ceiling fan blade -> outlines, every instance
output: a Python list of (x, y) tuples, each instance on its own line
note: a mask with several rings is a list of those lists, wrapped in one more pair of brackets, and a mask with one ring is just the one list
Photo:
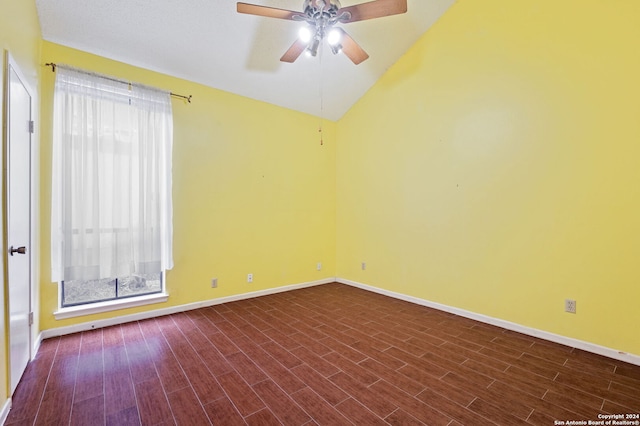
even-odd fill
[(353, 63), (357, 65), (369, 58), (369, 55), (363, 50), (361, 46), (350, 37), (342, 28), (336, 27), (335, 29), (341, 33), (341, 37), (342, 51)]
[(283, 9), (269, 7), (245, 3), (239, 2), (237, 4), (237, 12), (240, 13), (255, 15), (280, 19), (293, 20), (295, 16), (304, 16), (299, 12)]
[(342, 8), (337, 12), (340, 14), (347, 12), (351, 15), (349, 19), (341, 19), (340, 22), (347, 23), (371, 19), (383, 17), (407, 12), (407, 0), (377, 0)]
[(296, 61), (297, 59), (306, 48), (307, 44), (298, 39), (293, 44), (285, 53), (281, 58), (280, 61), (285, 62), (292, 63)]

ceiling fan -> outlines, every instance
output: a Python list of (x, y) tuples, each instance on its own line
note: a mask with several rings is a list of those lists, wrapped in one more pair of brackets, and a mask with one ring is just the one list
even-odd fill
[(344, 24), (403, 13), (407, 12), (407, 0), (376, 0), (342, 8), (339, 0), (305, 0), (303, 4), (303, 13), (289, 10), (238, 2), (236, 10), (240, 13), (304, 22), (308, 25), (301, 28), (299, 37), (280, 59), (281, 61), (292, 63), (305, 51), (312, 56), (316, 56), (321, 42), (326, 37), (331, 50), (335, 54), (342, 52), (356, 65), (366, 60), (369, 56), (342, 28), (335, 26), (339, 24)]

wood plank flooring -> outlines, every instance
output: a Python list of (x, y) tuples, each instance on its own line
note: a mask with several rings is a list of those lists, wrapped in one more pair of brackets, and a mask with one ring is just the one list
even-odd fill
[(554, 425), (554, 421), (597, 420), (600, 414), (640, 414), (640, 367), (617, 361), (340, 284), (330, 284), (205, 308), (183, 313), (45, 340), (16, 390), (6, 425), (283, 425), (470, 425), (503, 424)]

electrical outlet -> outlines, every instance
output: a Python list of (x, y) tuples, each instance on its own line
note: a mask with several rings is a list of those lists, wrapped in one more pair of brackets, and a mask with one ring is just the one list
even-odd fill
[(575, 314), (576, 312), (576, 300), (569, 299), (565, 299), (565, 312)]
[(323, 263), (319, 262), (317, 264), (317, 271), (321, 271), (322, 269), (322, 264)]
[(211, 281), (211, 288), (217, 288), (218, 284), (218, 280), (217, 278), (213, 278)]
[(362, 270), (366, 270), (366, 262), (362, 262), (361, 264), (361, 268)]
[(247, 281), (248, 283), (252, 283), (253, 281), (253, 274), (251, 273), (250, 272), (247, 276)]

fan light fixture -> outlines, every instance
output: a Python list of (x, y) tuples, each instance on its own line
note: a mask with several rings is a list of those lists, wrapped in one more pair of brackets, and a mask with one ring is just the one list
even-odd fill
[(317, 54), (320, 44), (320, 39), (314, 37), (314, 38), (310, 43), (306, 49), (309, 56), (315, 57)]
[(321, 42), (326, 36), (327, 40), (333, 54), (337, 54), (342, 51), (341, 38), (341, 33), (337, 29), (332, 27), (343, 18), (347, 18), (351, 16), (347, 11), (339, 15), (338, 12), (341, 7), (339, 0), (305, 0), (303, 5), (304, 15), (293, 19), (306, 21), (307, 26), (301, 28), (299, 32), (299, 40), (306, 45), (305, 52), (308, 56), (316, 57)]

